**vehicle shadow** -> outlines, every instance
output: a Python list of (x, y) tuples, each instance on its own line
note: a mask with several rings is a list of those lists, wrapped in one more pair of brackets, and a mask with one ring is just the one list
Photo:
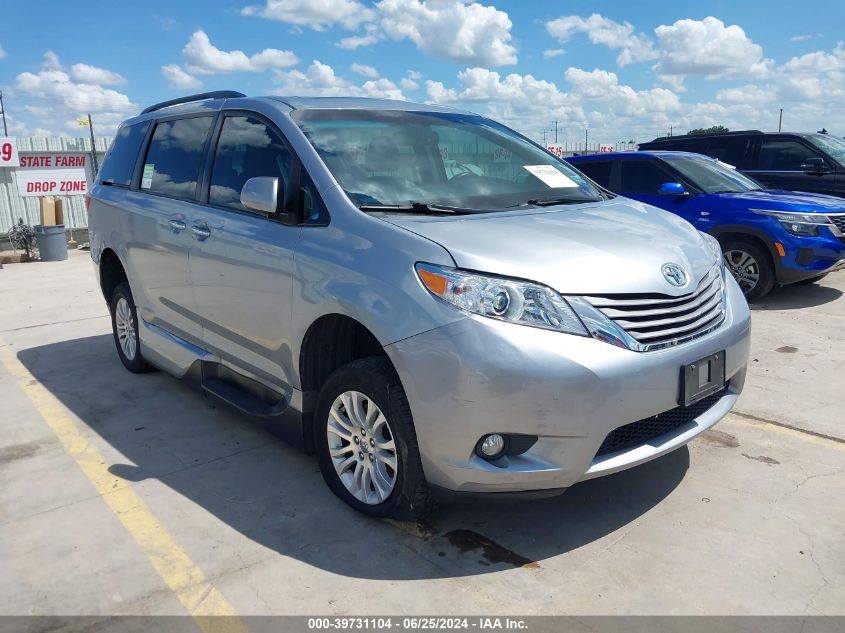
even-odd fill
[[(542, 566), (543, 561), (600, 539), (637, 519), (671, 493), (682, 480), (690, 459), (686, 447), (630, 471), (578, 484), (560, 497), (516, 504), (444, 506), (425, 523), (404, 523), (369, 519), (348, 508), (328, 491), (313, 459), (275, 437), (264, 425), (224, 407), (162, 372), (134, 376), (121, 368), (109, 334), (41, 346), (17, 352), (18, 357), (34, 377), (80, 419), (89, 430), (106, 441), (102, 449), (113, 475), (129, 481), (158, 480), (190, 502), (263, 547), (336, 574), (370, 579), (412, 579), (457, 577), (481, 574), (508, 568)], [(202, 551), (203, 538), (216, 557), (241, 555), (220, 548), (209, 528), (196, 512), (173, 508), (173, 516), (195, 524), (169, 527), (200, 541), (191, 543), (192, 551)]]
[(759, 311), (774, 310), (785, 310), (798, 309), (819, 306), (835, 301), (841, 297), (843, 292), (836, 288), (825, 285), (811, 283), (809, 284), (797, 284), (775, 288), (766, 296), (750, 305), (751, 310)]

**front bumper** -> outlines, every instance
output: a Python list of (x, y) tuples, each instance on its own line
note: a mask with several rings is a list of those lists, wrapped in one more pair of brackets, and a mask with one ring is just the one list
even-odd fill
[[(488, 493), (563, 489), (581, 480), (615, 472), (647, 461), (681, 446), (717, 422), (730, 410), (743, 386), (749, 346), (750, 314), (738, 286), (728, 279), (726, 320), (712, 333), (677, 347), (651, 352), (634, 352), (589, 338), (558, 333), (473, 316), (392, 344), (385, 348), (399, 374), (409, 400), (426, 478), (435, 486), (449, 491)], [(725, 349), (727, 389), (713, 407), (676, 431), (626, 451), (595, 458), (600, 445), (613, 429), (678, 407), (681, 365)], [(477, 439), (490, 432), (533, 434), (540, 438), (526, 453), (489, 462), (473, 454)]]
[(814, 237), (792, 235), (780, 228), (775, 240), (784, 246), (785, 255), (781, 257), (775, 253), (774, 257), (777, 269), (777, 277), (778, 283), (786, 285), (834, 271), (845, 267), (845, 239), (834, 236), (825, 230), (826, 234)]

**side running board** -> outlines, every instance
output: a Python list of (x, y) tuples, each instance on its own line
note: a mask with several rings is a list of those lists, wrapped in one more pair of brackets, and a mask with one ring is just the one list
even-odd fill
[(203, 391), (222, 400), (231, 406), (249, 415), (262, 418), (267, 418), (279, 416), (286, 410), (288, 404), (283, 398), (275, 402), (269, 402), (218, 377), (210, 377), (204, 379), (201, 384)]

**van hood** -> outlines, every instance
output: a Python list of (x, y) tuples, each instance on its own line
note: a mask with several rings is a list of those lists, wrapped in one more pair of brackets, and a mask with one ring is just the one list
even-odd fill
[(738, 193), (709, 194), (718, 197), (748, 203), (750, 208), (759, 208), (765, 210), (802, 212), (803, 213), (845, 213), (845, 199), (829, 195), (807, 192), (801, 192), (782, 190), (757, 190)]
[[(618, 197), (613, 200), (586, 204), (447, 217), (384, 215), (385, 220), (438, 243), (449, 251), (457, 267), (537, 282), (548, 286), (563, 294), (659, 293), (676, 297), (691, 292), (716, 262), (713, 252), (698, 231), (689, 223), (675, 215), (627, 198)], [(668, 263), (680, 265), (687, 274), (687, 283), (680, 287), (669, 284), (661, 269)]]

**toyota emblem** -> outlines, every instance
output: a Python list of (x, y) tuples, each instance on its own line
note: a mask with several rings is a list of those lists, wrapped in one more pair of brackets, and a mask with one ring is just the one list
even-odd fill
[(662, 272), (667, 281), (671, 284), (679, 287), (685, 285), (687, 281), (687, 275), (681, 266), (673, 263), (665, 263), (662, 268)]

